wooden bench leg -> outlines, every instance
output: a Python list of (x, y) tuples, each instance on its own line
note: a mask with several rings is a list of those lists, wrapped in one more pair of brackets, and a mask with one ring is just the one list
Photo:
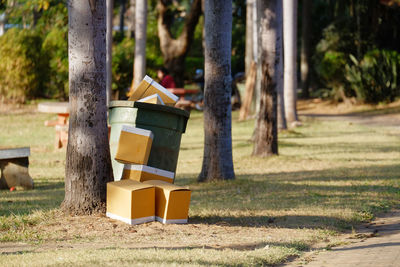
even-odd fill
[(25, 189), (33, 189), (34, 184), (33, 180), (30, 176), (28, 171), (29, 161), (28, 157), (23, 158), (5, 159), (0, 160), (1, 177), (0, 178), (0, 189), (8, 189), (12, 187), (21, 187)]

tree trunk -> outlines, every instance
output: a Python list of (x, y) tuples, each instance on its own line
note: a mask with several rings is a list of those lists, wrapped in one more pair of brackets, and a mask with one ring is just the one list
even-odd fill
[(113, 38), (112, 34), (113, 24), (113, 0), (106, 0), (107, 9), (106, 16), (107, 31), (106, 36), (106, 44), (107, 48), (106, 65), (107, 70), (106, 71), (107, 75), (106, 76), (106, 87), (107, 105), (108, 107), (112, 97), (112, 46)]
[(262, 74), (261, 79), (261, 89), (259, 110), (257, 117), (253, 155), (258, 156), (268, 156), (278, 154), (277, 116), (277, 99), (279, 79), (280, 56), (281, 50), (278, 45), (282, 42), (281, 33), (282, 15), (281, 0), (265, 1), (259, 0), (259, 4), (258, 8), (260, 13), (261, 44), (260, 55), (261, 70)]
[(205, 135), (204, 146), (204, 154), (202, 168), (201, 172), (198, 178), (199, 181), (205, 181), (227, 179), (234, 179), (235, 175), (233, 166), (232, 153), (231, 120), (231, 61), (232, 1), (226, 0), (205, 0), (205, 41), (206, 45), (205, 54), (205, 79), (204, 102), (204, 131)]
[[(277, 33), (278, 36), (277, 39), (276, 49), (279, 62), (277, 69), (277, 90), (278, 94), (277, 103), (277, 126), (279, 130), (287, 129), (287, 124), (285, 111), (284, 96), (284, 90), (283, 85), (284, 87), (283, 74), (283, 41), (282, 34), (283, 36), (283, 31), (282, 27), (283, 23), (282, 22), (278, 24)], [(283, 2), (279, 1), (278, 5), (278, 11), (282, 13), (282, 3)], [(282, 15), (281, 18), (282, 21)]]
[(284, 95), (285, 107), (286, 119), (288, 123), (292, 123), (298, 120), (296, 107), (297, 95), (297, 73), (296, 69), (297, 51), (297, 0), (283, 0), (283, 30), (284, 36), (283, 40), (284, 46)]
[(135, 27), (135, 50), (134, 63), (133, 88), (136, 88), (146, 74), (146, 50), (147, 28), (147, 0), (137, 0), (136, 5), (135, 20), (136, 18)]
[(126, 9), (126, 0), (120, 0), (120, 5), (121, 3), (120, 10), (120, 17), (119, 30), (122, 38), (123, 36), (124, 38), (124, 27), (125, 23), (124, 21)]
[(301, 74), (302, 96), (304, 98), (310, 98), (310, 77), (311, 55), (310, 53), (311, 49), (311, 18), (312, 0), (303, 0), (302, 5), (302, 33), (301, 56)]
[(251, 65), (253, 61), (253, 27), (253, 5), (254, 1), (247, 1), (246, 4), (246, 27), (245, 54), (245, 72), (246, 80), (249, 76), (250, 70), (251, 69)]
[[(195, 29), (201, 14), (201, 0), (193, 0), (191, 6), (190, 13), (186, 16), (184, 26), (182, 32), (178, 38), (173, 38), (170, 29), (170, 20), (168, 16), (168, 5), (171, 4), (171, 0), (159, 0), (158, 3), (157, 8), (159, 12), (158, 19), (158, 34), (160, 41), (160, 47), (164, 60), (164, 64), (174, 78), (177, 87), (183, 87), (184, 83), (184, 60), (190, 48), (192, 42)], [(174, 65), (175, 62), (180, 62), (181, 66)]]
[(70, 114), (66, 164), (65, 191), (65, 198), (61, 207), (67, 212), (73, 214), (88, 214), (105, 210), (106, 190), (106, 183), (112, 179), (110, 155), (108, 140), (106, 94), (106, 0), (101, 0), (69, 0), (68, 4), (69, 18), (69, 34), (68, 38), (69, 48), (69, 56)]
[(129, 21), (128, 25), (129, 37), (131, 38), (135, 38), (135, 24), (136, 18), (135, 20), (136, 15), (135, 14), (136, 10), (135, 5), (136, 0), (130, 0), (129, 11), (129, 17), (128, 21)]

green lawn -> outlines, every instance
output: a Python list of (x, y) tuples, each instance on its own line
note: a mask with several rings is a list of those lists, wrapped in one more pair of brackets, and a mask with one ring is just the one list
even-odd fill
[(200, 184), (195, 181), (201, 168), (203, 146), (202, 113), (192, 112), (187, 131), (183, 136), (177, 172), (176, 184), (190, 185), (192, 192), (189, 225), (162, 225), (156, 222), (137, 226), (130, 226), (102, 217), (66, 217), (57, 210), (63, 198), (64, 183), (65, 150), (54, 151), (54, 129), (43, 126), (43, 122), (54, 116), (28, 111), (0, 115), (0, 146), (31, 146), (30, 173), (34, 179), (36, 188), (32, 191), (0, 192), (0, 265), (16, 266), (71, 265), (83, 266), (92, 265), (129, 265), (133, 264), (160, 265), (271, 265), (283, 262), (323, 243), (322, 247), (330, 247), (340, 241), (338, 234), (349, 231), (362, 222), (370, 220), (378, 213), (400, 205), (400, 133), (399, 129), (357, 125), (344, 121), (320, 121), (303, 118), (303, 126), (279, 134), (279, 156), (264, 158), (251, 158), (252, 144), (249, 140), (252, 134), (254, 121), (237, 122), (237, 113), (234, 113), (233, 132), (233, 152), (236, 180)]

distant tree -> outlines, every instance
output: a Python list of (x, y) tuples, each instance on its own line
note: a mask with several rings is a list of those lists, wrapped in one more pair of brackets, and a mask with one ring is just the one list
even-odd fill
[(232, 15), (232, 1), (226, 0), (205, 0), (205, 79), (204, 102), (204, 152), (202, 168), (201, 172), (198, 178), (199, 181), (204, 181), (235, 178), (232, 156), (231, 115), (231, 51)]
[(91, 0), (87, 1), (75, 0), (68, 0), (69, 22), (69, 60), (70, 110), (69, 131), (66, 162), (65, 191), (65, 198), (61, 206), (66, 212), (74, 214), (89, 214), (100, 211), (105, 211), (106, 189), (106, 183), (112, 180), (112, 174), (108, 139), (106, 93), (106, 0)]
[(298, 120), (297, 113), (296, 103), (297, 99), (297, 71), (296, 67), (297, 57), (297, 0), (283, 0), (283, 31), (284, 39), (283, 37), (284, 49), (284, 95), (285, 109), (286, 119), (288, 123), (292, 123)]
[(133, 89), (137, 86), (146, 74), (146, 50), (147, 28), (147, 0), (136, 0), (135, 7), (135, 49), (134, 66)]
[(177, 38), (174, 38), (171, 30), (174, 19), (174, 15), (171, 9), (172, 3), (175, 1), (169, 0), (158, 0), (157, 9), (159, 13), (158, 18), (158, 34), (160, 41), (160, 47), (164, 61), (164, 65), (171, 73), (175, 80), (177, 87), (183, 87), (183, 79), (185, 68), (185, 58), (189, 50), (192, 43), (195, 29), (202, 11), (201, 4), (202, 0), (193, 0), (189, 13), (185, 16), (183, 28), (180, 34)]
[(301, 75), (301, 79), (302, 97), (307, 99), (310, 95), (310, 89), (309, 91), (310, 83), (310, 78), (311, 56), (311, 22), (312, 22), (311, 18), (312, 0), (302, 0), (302, 21), (301, 44), (301, 63), (300, 67)]
[(263, 157), (278, 154), (277, 116), (277, 100), (280, 68), (281, 50), (280, 46), (282, 41), (282, 10), (281, 0), (268, 1), (258, 0), (258, 7), (260, 19), (261, 43), (260, 51), (261, 77), (260, 103), (256, 121), (255, 138), (255, 142), (253, 151), (253, 155)]

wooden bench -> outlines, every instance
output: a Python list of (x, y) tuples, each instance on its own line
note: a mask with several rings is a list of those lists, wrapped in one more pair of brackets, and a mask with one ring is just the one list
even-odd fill
[(29, 164), (30, 148), (28, 147), (21, 148), (0, 149), (0, 168), (1, 172), (0, 181), (0, 189), (9, 189), (13, 187), (21, 187), (24, 189), (33, 189), (34, 184), (32, 179), (29, 174), (28, 169)]
[(68, 140), (68, 129), (69, 107), (69, 102), (45, 102), (38, 105), (38, 111), (46, 113), (53, 113), (57, 114), (57, 121), (45, 121), (45, 126), (55, 126), (56, 133), (55, 140), (55, 148), (59, 148), (66, 147)]

